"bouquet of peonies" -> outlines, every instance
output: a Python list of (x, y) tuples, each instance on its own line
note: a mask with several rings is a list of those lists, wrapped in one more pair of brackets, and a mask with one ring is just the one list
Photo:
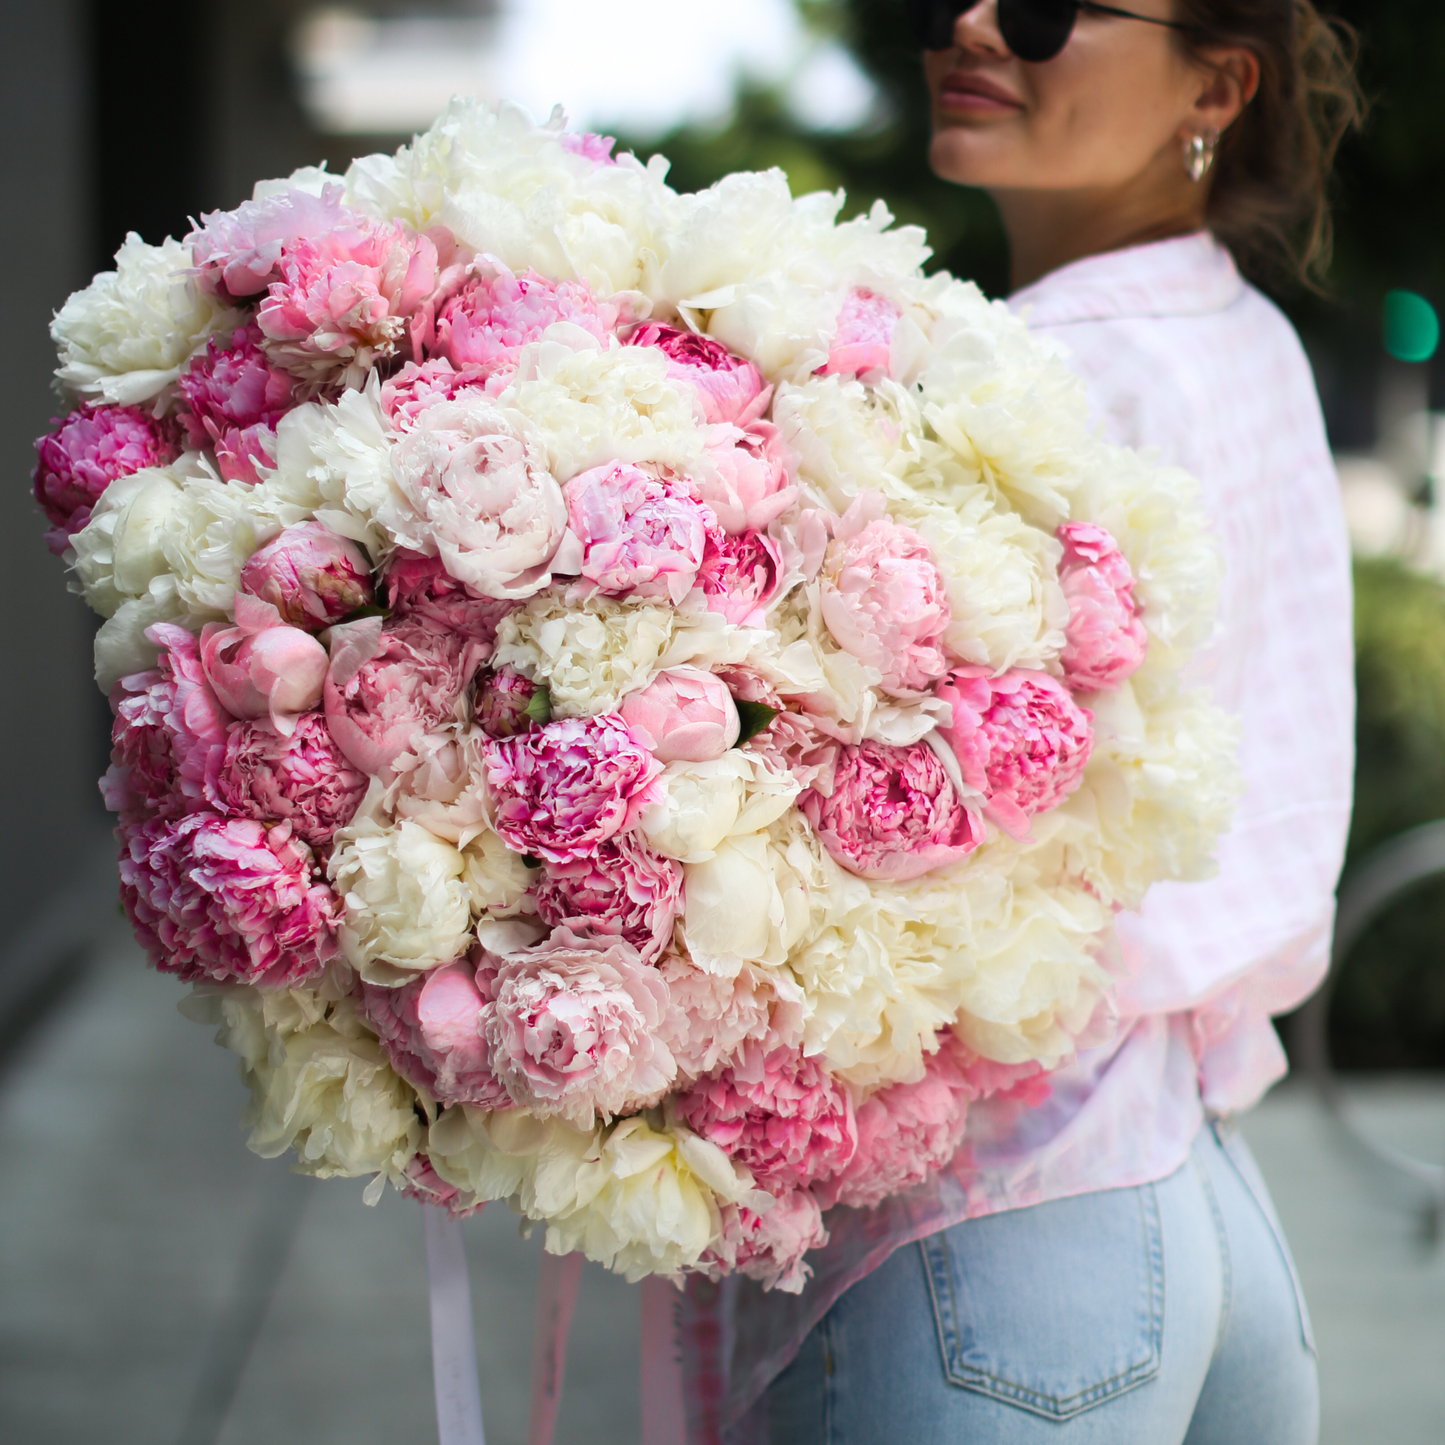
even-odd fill
[(191, 1013), (215, 1022), (251, 1086), (250, 1147), (318, 1175), (365, 1176), (461, 1213), (498, 1198), (545, 1225), (550, 1251), (580, 1250), (629, 1276), (734, 1271), (797, 1290), (833, 1205), (869, 1206), (946, 1166), (965, 1138), (969, 1101), (1006, 1092), (1026, 1106), (1048, 1092), (1046, 1074), (1108, 1028), (1112, 918), (1159, 879), (1200, 877), (1235, 796), (1231, 727), (1178, 677), (1209, 631), (1218, 567), (1192, 481), (1097, 439), (1066, 367), (972, 284), (923, 274), (924, 238), (883, 211), (838, 224), (842, 195), (791, 196), (781, 173), (739, 174), (690, 196), (603, 139), (460, 100), (408, 148), (358, 160), (342, 178), (306, 169), (157, 247), (130, 236), (115, 263), (55, 316), (59, 387), (74, 407), (40, 443), (34, 490), (78, 587), (100, 616), (95, 670), (114, 707), (113, 762), (100, 786), (118, 818), (123, 905), (156, 966), (194, 985)]

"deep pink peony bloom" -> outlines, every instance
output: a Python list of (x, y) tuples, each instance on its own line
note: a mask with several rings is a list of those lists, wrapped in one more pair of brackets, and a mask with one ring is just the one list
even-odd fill
[(1116, 688), (1143, 663), (1149, 638), (1134, 597), (1135, 577), (1114, 539), (1105, 529), (1089, 522), (1067, 522), (1056, 530), (1065, 550), (1059, 565), (1059, 580), (1070, 607), (1070, 619), (1066, 629), (1066, 645), (1060, 658), (1069, 687), (1086, 691)]
[(986, 792), (989, 816), (1011, 835), (1021, 838), (1028, 836), (1030, 815), (1056, 807), (1079, 786), (1093, 743), (1091, 714), (1076, 703), (1066, 687), (1047, 673), (1017, 669), (996, 678), (983, 666), (955, 669), (934, 694), (954, 707), (951, 727), (939, 730), (958, 758), (965, 781)]
[(482, 1029), (491, 1065), (517, 1104), (541, 1115), (560, 1115), (578, 1128), (658, 1102), (676, 1074), (673, 1059), (656, 1034), (667, 1009), (667, 986), (656, 969), (645, 963), (630, 944), (612, 937), (582, 937), (558, 927), (544, 943), (508, 956), (498, 964), (493, 1002), (483, 1010)]
[(828, 1178), (846, 1165), (858, 1144), (852, 1101), (845, 1086), (815, 1061), (790, 1048), (766, 1051), (755, 1045), (746, 1046), (731, 1065), (696, 1083), (676, 1100), (678, 1117), (751, 1171), (760, 1185), (776, 1193)]
[(267, 721), (239, 722), (231, 728), (224, 755), (213, 784), (214, 794), (226, 812), (264, 822), (289, 821), (301, 839), (319, 849), (329, 846), (337, 829), (350, 823), (369, 783), (365, 775), (353, 767), (337, 747), (321, 714), (312, 712), (301, 715), (289, 737), (280, 733)]
[(859, 375), (877, 369), (888, 370), (893, 332), (901, 315), (901, 308), (891, 300), (865, 288), (854, 288), (845, 299), (839, 313), (837, 328), (826, 364), (820, 370), (821, 374)]
[(458, 368), (478, 368), (486, 374), (513, 369), (523, 345), (538, 339), (551, 324), (566, 321), (581, 328), (604, 343), (618, 322), (618, 307), (597, 299), (582, 281), (551, 281), (530, 270), (518, 276), (495, 259), (479, 263), (481, 273), (442, 306), (437, 316), (435, 341), (429, 351), (444, 357)]
[(797, 464), (797, 453), (785, 442), (779, 429), (769, 421), (752, 421), (745, 428), (731, 427), (708, 445), (711, 468), (698, 483), (701, 497), (716, 514), (720, 526), (731, 535), (749, 530), (761, 532), (793, 505), (798, 493), (791, 480)]
[(951, 617), (944, 580), (925, 542), (911, 529), (896, 523), (884, 514), (882, 497), (876, 493), (860, 494), (838, 523), (824, 559), (820, 603), (823, 618), (837, 645), (882, 673), (882, 690), (904, 698), (921, 692), (949, 669), (941, 641)]
[(35, 497), (52, 525), (45, 538), (48, 548), (59, 556), (66, 550), (71, 536), (88, 524), (95, 503), (113, 480), (148, 467), (164, 466), (180, 454), (180, 435), (174, 419), (157, 419), (135, 406), (95, 406), (84, 404), (64, 418), (51, 421), (57, 429), (35, 441), (38, 460), (33, 476)]
[(539, 716), (537, 707), (538, 685), (508, 667), (486, 674), (477, 689), (474, 711), (477, 724), (492, 738), (506, 738), (526, 733), (549, 720), (549, 716)]
[(444, 357), (436, 357), (419, 364), (409, 361), (394, 375), (382, 383), (380, 393), (382, 409), (400, 431), (409, 429), (429, 406), (441, 401), (451, 401), (470, 390), (485, 390), (489, 373), (484, 368), (469, 366), (457, 369)]
[(605, 593), (668, 598), (678, 604), (692, 588), (703, 560), (708, 528), (716, 522), (688, 478), (659, 478), (629, 463), (611, 463), (582, 473), (570, 480), (565, 490), (570, 532), (583, 546), (582, 577)]
[(406, 1181), (401, 1193), (421, 1203), (445, 1209), (450, 1218), (460, 1220), (480, 1214), (486, 1201), (467, 1203), (463, 1191), (441, 1179), (425, 1154), (416, 1154), (408, 1163), (403, 1171)]
[(153, 815), (169, 816), (214, 805), (208, 788), (225, 752), (230, 719), (203, 676), (197, 640), (186, 630), (173, 624), (154, 624), (145, 635), (161, 647), (156, 669), (121, 679), (111, 696), (113, 715), (111, 766), (99, 783), (108, 808), (129, 824)]
[(254, 483), (260, 479), (256, 467), (274, 465), (275, 423), (297, 403), (296, 384), (288, 373), (272, 364), (261, 349), (263, 335), (254, 321), (235, 330), (227, 341), (213, 336), (176, 383), (187, 407), (178, 415), (191, 448), (215, 450), (218, 468), (224, 477)]
[(709, 609), (722, 615), (728, 622), (743, 626), (762, 626), (766, 612), (776, 598), (782, 576), (782, 560), (777, 544), (765, 533), (750, 531), (731, 536), (717, 528), (709, 528), (707, 534), (702, 563), (697, 576), (697, 584), (706, 596)]
[(591, 161), (594, 167), (616, 165), (617, 161), (611, 154), (616, 143), (615, 138), (594, 133), (583, 133), (565, 132), (559, 137), (563, 150)]
[(800, 1292), (813, 1272), (804, 1259), (809, 1250), (826, 1246), (829, 1236), (812, 1190), (794, 1188), (779, 1195), (771, 1208), (760, 1214), (747, 1207), (724, 1202), (720, 1207), (719, 1244), (704, 1255), (698, 1267), (714, 1279), (734, 1270), (760, 1282), (765, 1291), (776, 1288), (792, 1294)]
[(358, 545), (314, 521), (293, 525), (252, 554), (241, 571), (240, 586), (246, 592), (272, 605), (287, 624), (315, 632), (338, 622), (352, 612), (374, 602), (369, 561)]
[(652, 851), (633, 833), (601, 844), (592, 858), (546, 864), (534, 891), (536, 912), (549, 927), (565, 926), (580, 936), (617, 937), (634, 946), (644, 962), (653, 962), (672, 939), (674, 920), (681, 906), (683, 875), (681, 865)]
[(632, 737), (623, 719), (615, 714), (602, 714), (585, 719), (561, 718), (519, 737), (489, 741), (484, 747), (485, 767), (497, 802), (495, 829), (512, 850), (558, 864), (593, 856), (601, 844), (631, 829), (644, 808), (656, 800), (661, 764)]
[(384, 588), (396, 620), (404, 620), (430, 632), (461, 634), (490, 653), (500, 621), (519, 604), (514, 600), (493, 598), (480, 594), (448, 573), (442, 560), (400, 548), (393, 553), (384, 573)]
[(459, 634), (442, 634), (406, 618), (383, 624), (375, 618), (334, 629), (331, 663), (323, 691), (327, 724), (341, 751), (356, 767), (373, 776), (379, 775), (408, 748), (417, 733), (431, 733), (458, 716), (458, 706), (486, 651)]
[(362, 983), (362, 1014), (375, 1030), (396, 1072), (445, 1106), (460, 1103), (491, 1110), (511, 1108), (512, 1101), (490, 1067), (480, 1029), (484, 998), (477, 985), (475, 964), (459, 958), (395, 989)]
[(800, 795), (799, 804), (828, 851), (842, 867), (862, 877), (896, 882), (914, 878), (966, 856), (985, 839), (982, 820), (963, 805), (938, 755), (925, 742), (899, 747), (869, 741), (840, 748), (832, 793), (826, 798), (813, 788)]
[(660, 762), (714, 760), (721, 757), (736, 744), (740, 728), (738, 713), (726, 684), (707, 670), (686, 666), (662, 670), (647, 686), (626, 696), (619, 710), (636, 739), (647, 745)]
[(320, 238), (341, 227), (363, 223), (363, 217), (342, 202), (344, 189), (340, 182), (326, 185), (319, 196), (294, 188), (262, 200), (250, 200), (230, 212), (202, 213), (202, 225), (185, 237), (196, 264), (198, 285), (228, 301), (256, 296), (281, 277), (283, 251), (302, 238)]
[(203, 628), (200, 648), (203, 671), (216, 696), (234, 717), (245, 719), (268, 717), (279, 732), (290, 733), (298, 715), (320, 704), (329, 663), (325, 648), (308, 632), (284, 624), (276, 607), (243, 591), (235, 593), (235, 627), (213, 622)]
[(210, 812), (194, 812), (177, 819), (159, 819), (120, 830), (122, 850), (120, 861), (121, 899), (137, 936), (158, 968), (192, 982), (205, 978), (286, 988), (312, 977), (335, 954), (336, 900), (327, 885), (314, 881), (312, 853), (285, 822), (269, 829), (254, 820), (225, 818)]
[(366, 219), (345, 224), (321, 236), (301, 238), (283, 247), (277, 280), (272, 281), (256, 315), (269, 355), (298, 377), (313, 384), (329, 383), (342, 371), (345, 384), (359, 385), (374, 362), (392, 355), (407, 341), (407, 322), (430, 300), (441, 282), (437, 246), (429, 235), (417, 235), (399, 222), (380, 223)]
[(628, 344), (655, 347), (668, 357), (670, 375), (695, 387), (706, 422), (744, 424), (760, 412), (757, 404), (764, 389), (763, 375), (754, 364), (729, 352), (725, 346), (712, 338), (663, 323), (650, 321), (637, 327), (628, 338)]

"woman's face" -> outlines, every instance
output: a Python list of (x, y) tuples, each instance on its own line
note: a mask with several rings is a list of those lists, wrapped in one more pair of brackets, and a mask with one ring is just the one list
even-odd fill
[[(1183, 139), (1201, 129), (1195, 104), (1209, 84), (1209, 74), (1182, 55), (1175, 33), (1163, 26), (1081, 10), (1069, 41), (1055, 59), (1027, 64), (1012, 56), (997, 27), (997, 0), (982, 0), (955, 21), (953, 50), (924, 52), (933, 110), (932, 169), (946, 180), (992, 190), (1113, 190), (1134, 182), (1153, 166), (1164, 176), (1184, 179), (1180, 152)], [(1161, 19), (1173, 19), (1172, 0), (1116, 0), (1124, 8)]]

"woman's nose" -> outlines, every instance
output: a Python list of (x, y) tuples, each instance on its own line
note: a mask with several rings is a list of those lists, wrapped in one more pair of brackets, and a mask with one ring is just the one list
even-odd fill
[(998, 0), (977, 0), (959, 14), (955, 22), (953, 37), (955, 45), (962, 50), (1008, 56), (1010, 51), (1001, 34), (998, 23)]

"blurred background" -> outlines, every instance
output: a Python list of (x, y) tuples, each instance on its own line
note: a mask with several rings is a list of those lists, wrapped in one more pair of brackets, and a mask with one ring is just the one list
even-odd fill
[[(147, 974), (116, 923), (109, 829), (92, 781), (104, 767), (108, 713), (88, 677), (91, 620), (39, 540), (43, 526), (28, 489), (34, 442), (51, 417), (49, 316), (135, 230), (150, 242), (189, 230), (188, 217), (244, 200), (254, 181), (324, 158), (333, 171), (424, 128), (453, 91), (519, 100), (540, 117), (561, 100), (574, 127), (618, 136), (619, 148), (670, 156), (674, 186), (693, 190), (734, 169), (782, 166), (796, 193), (845, 187), (850, 214), (882, 195), (899, 220), (927, 226), (938, 265), (1004, 294), (1007, 254), (992, 203), (928, 174), (924, 92), (898, 0), (363, 0), (341, 5), (285, 0), (4, 0), (0, 227), (15, 313), (0, 361), (0, 444), (11, 483), (0, 496), (10, 549), (1, 576), (5, 755), (0, 804), (16, 826), (0, 878), (0, 1208), (0, 1433), (9, 1439), (214, 1440), (429, 1438), (427, 1342), (419, 1224), (399, 1201), (367, 1212), (350, 1186), (294, 1187), (285, 1171), (249, 1158), (227, 1123), (241, 1103), (228, 1060), (170, 1011), (173, 988)], [(1428, 0), (1338, 0), (1326, 7), (1358, 26), (1371, 121), (1341, 154), (1331, 295), (1279, 294), (1314, 363), (1356, 552), (1360, 756), (1346, 888), (1392, 838), (1445, 818), (1445, 367), (1437, 309), (1445, 305), (1445, 8)], [(1379, 1151), (1442, 1158), (1445, 1121), (1445, 876), (1428, 861), (1370, 917), (1342, 960), (1326, 1016), (1328, 1048), (1375, 1154), (1329, 1123), (1301, 1081), (1284, 1086), (1247, 1125), (1295, 1243), (1321, 1338), (1327, 1441), (1438, 1441), (1445, 1432), (1445, 1292), (1438, 1174), (1384, 1165)], [(520, 1439), (535, 1252), (496, 1210), (472, 1234), (485, 1391), (494, 1439)], [(598, 1325), (574, 1359), (577, 1394), (590, 1388), (601, 1413), (563, 1412), (563, 1439), (635, 1439), (634, 1311), (623, 1286), (589, 1273), (583, 1315)], [(1281, 1032), (1296, 1057), (1310, 1051), (1310, 1020), (1284, 1020)], [(320, 1409), (319, 1377), (352, 1409)]]

